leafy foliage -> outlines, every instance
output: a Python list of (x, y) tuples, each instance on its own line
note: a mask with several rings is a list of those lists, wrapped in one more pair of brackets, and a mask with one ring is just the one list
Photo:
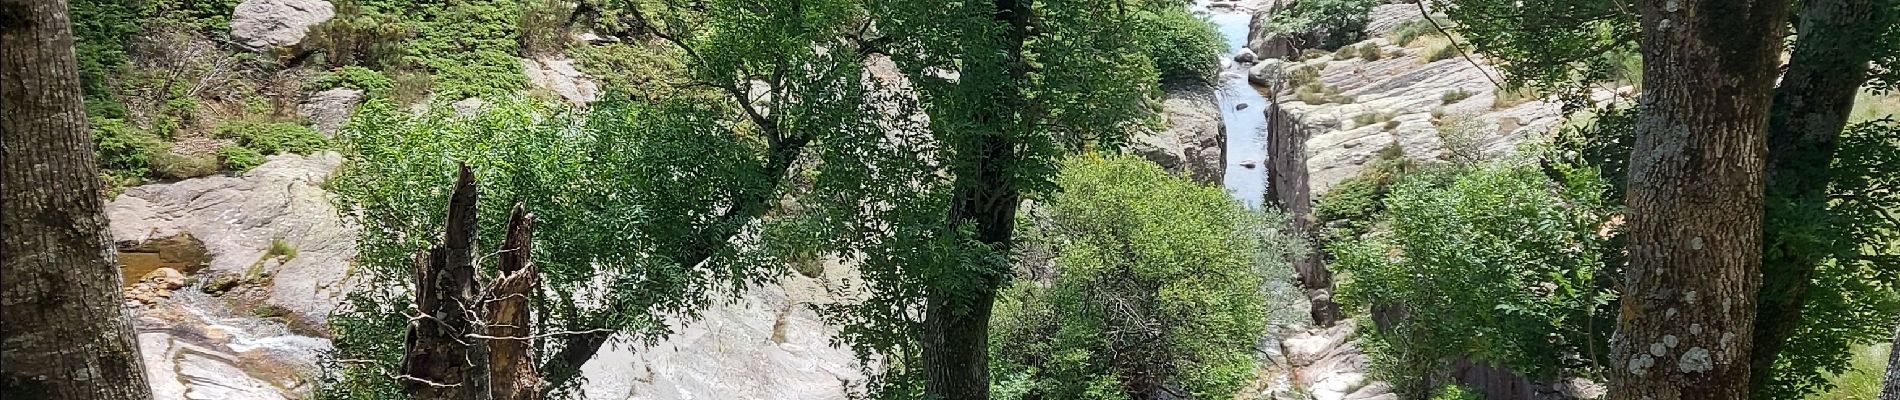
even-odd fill
[(344, 88), (360, 90), (371, 96), (379, 97), (386, 96), (395, 86), (395, 82), (386, 75), (378, 71), (360, 66), (351, 65), (334, 69), (323, 73), (317, 76), (306, 85), (310, 90), (325, 90), (337, 88)]
[[(669, 332), (661, 318), (669, 315), (692, 316), (708, 302), (775, 275), (779, 269), (765, 267), (769, 256), (743, 254), (710, 229), (734, 200), (772, 190), (763, 171), (760, 145), (711, 118), (721, 115), (703, 104), (679, 103), (651, 105), (608, 103), (588, 115), (517, 100), (498, 103), (470, 120), (441, 109), (415, 116), (378, 99), (365, 106), (343, 131), (343, 148), (354, 157), (331, 187), (364, 227), (357, 267), (380, 287), (410, 286), (411, 254), (437, 238), (448, 196), (444, 190), (458, 162), (470, 165), (480, 183), (480, 218), (500, 221), (515, 202), (537, 214), (535, 257), (546, 283), (535, 304), (547, 331), (581, 331), (603, 328), (629, 333), (639, 340), (653, 340)], [(400, 347), (404, 325), (382, 316), (409, 302), (405, 295), (379, 290), (352, 293), (351, 307), (339, 312), (336, 358), (378, 360), (371, 364), (347, 364), (333, 373), (327, 391), (337, 398), (384, 391), (391, 383), (383, 373), (395, 369), (390, 349)], [(483, 224), (482, 241), (501, 242), (500, 224)], [(705, 263), (681, 264), (699, 250), (718, 254)], [(560, 351), (559, 341), (542, 341), (544, 356)]]
[(1065, 162), (1057, 183), (1060, 189), (1047, 200), (1047, 222), (1022, 228), (1047, 230), (1026, 236), (1048, 240), (1056, 256), (1053, 281), (1020, 280), (1000, 297), (991, 342), (994, 391), (1023, 398), (1108, 399), (1151, 398), (1172, 384), (1197, 398), (1230, 398), (1253, 374), (1253, 343), (1264, 328), (1263, 272), (1271, 271), (1284, 278), (1291, 274), (1283, 258), (1270, 265), (1255, 265), (1257, 253), (1290, 254), (1290, 236), (1275, 231), (1262, 238), (1254, 229), (1267, 223), (1217, 188), (1200, 186), (1167, 173), (1154, 164), (1133, 156), (1080, 156)]
[(326, 147), (326, 139), (314, 130), (300, 124), (283, 122), (267, 123), (236, 121), (219, 126), (214, 133), (215, 137), (234, 139), (240, 145), (253, 149), (262, 154), (307, 154)]
[(1328, 49), (1341, 47), (1359, 40), (1369, 19), (1368, 12), (1372, 7), (1382, 2), (1375, 0), (1308, 0), (1293, 3), (1291, 7), (1283, 12), (1274, 14), (1268, 22), (1267, 30), (1291, 36), (1304, 37), (1310, 34), (1317, 38), (1318, 43), (1306, 43), (1302, 46), (1315, 46)]
[(1619, 272), (1602, 258), (1611, 238), (1601, 233), (1612, 209), (1600, 199), (1604, 184), (1592, 168), (1565, 169), (1559, 180), (1552, 180), (1530, 166), (1505, 161), (1442, 172), (1442, 178), (1402, 179), (1385, 199), (1381, 223), (1389, 228), (1359, 240), (1330, 246), (1338, 260), (1332, 265), (1345, 275), (1340, 291), (1343, 304), (1372, 312), (1380, 328), (1368, 336), (1378, 372), (1404, 392), (1426, 390), (1417, 383), (1445, 369), (1449, 360), (1460, 357), (1506, 367), (1534, 378), (1552, 378), (1562, 374), (1587, 374), (1602, 360), (1611, 331), (1615, 294), (1608, 283)]
[(1139, 45), (1159, 72), (1161, 79), (1169, 81), (1212, 82), (1219, 69), (1218, 57), (1226, 52), (1225, 44), (1218, 33), (1211, 24), (1178, 5), (1163, 3), (1150, 5), (1136, 12), (1131, 34), (1140, 41)]
[(1442, 12), (1459, 23), (1455, 30), (1479, 52), (1503, 62), (1494, 63), (1515, 86), (1528, 85), (1546, 92), (1556, 93), (1571, 107), (1585, 107), (1587, 91), (1593, 83), (1614, 80), (1632, 80), (1630, 66), (1633, 61), (1639, 32), (1636, 9), (1631, 5), (1612, 0), (1574, 0), (1521, 2), (1502, 0), (1456, 0), (1446, 2)]
[[(1820, 230), (1791, 232), (1774, 240), (1799, 240), (1822, 248), (1829, 258), (1817, 266), (1799, 324), (1786, 347), (1797, 351), (1784, 351), (1777, 359), (1769, 382), (1757, 395), (1761, 398), (1792, 398), (1827, 390), (1832, 387), (1826, 376), (1846, 372), (1852, 365), (1852, 349), (1889, 340), (1891, 325), (1900, 309), (1900, 297), (1895, 294), (1900, 281), (1900, 218), (1896, 218), (1894, 205), (1900, 203), (1900, 178), (1887, 171), (1900, 170), (1900, 123), (1890, 118), (1854, 124), (1843, 130), (1829, 180), (1829, 204), (1825, 210), (1803, 212), (1784, 199), (1771, 200), (1767, 229), (1789, 226), (1819, 226)], [(1796, 224), (1791, 221), (1801, 219), (1825, 221), (1819, 224)]]

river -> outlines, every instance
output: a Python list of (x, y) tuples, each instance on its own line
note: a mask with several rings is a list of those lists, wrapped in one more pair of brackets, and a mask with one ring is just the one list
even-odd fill
[(1245, 48), (1249, 29), (1250, 13), (1226, 8), (1196, 7), (1205, 12), (1208, 19), (1223, 37), (1227, 48), (1219, 75), (1216, 95), (1226, 140), (1225, 157), (1226, 161), (1223, 186), (1230, 194), (1250, 208), (1259, 208), (1264, 200), (1266, 185), (1265, 163), (1266, 153), (1266, 108), (1269, 102), (1248, 80), (1247, 65), (1231, 61), (1232, 55)]

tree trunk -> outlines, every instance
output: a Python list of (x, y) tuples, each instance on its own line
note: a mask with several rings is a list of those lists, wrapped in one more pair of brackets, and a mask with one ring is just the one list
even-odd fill
[(1900, 400), (1900, 324), (1896, 324), (1893, 343), (1893, 347), (1890, 348), (1889, 362), (1887, 366), (1884, 381), (1883, 389), (1878, 400)]
[(81, 96), (67, 4), (65, 0), (0, 0), (0, 239), (0, 329), (0, 397), (26, 399), (152, 399), (151, 390), (144, 375), (133, 328), (121, 306), (121, 276), (103, 210), (102, 188)]
[(474, 255), (477, 233), (477, 187), (469, 169), (465, 165), (460, 168), (449, 205), (444, 242), (417, 256), (416, 275), (416, 310), (425, 314), (412, 319), (406, 340), (401, 375), (404, 390), (416, 399), (484, 400), (489, 398), (488, 382), (486, 342), (473, 340), (467, 334), (477, 332), (475, 309), (480, 305), (475, 302), (480, 299)]
[(1754, 334), (1755, 349), (1751, 359), (1752, 387), (1759, 388), (1766, 384), (1774, 363), (1803, 317), (1802, 310), (1816, 269), (1841, 238), (1813, 234), (1828, 231), (1829, 220), (1817, 216), (1827, 215), (1829, 177), (1838, 137), (1852, 108), (1856, 91), (1867, 79), (1873, 41), (1879, 24), (1871, 0), (1811, 0), (1804, 2), (1792, 57), (1774, 98), (1769, 121), (1769, 154), (1765, 195), (1763, 283)]
[[(982, 107), (972, 109), (971, 120), (979, 125), (966, 132), (953, 145), (959, 153), (954, 188), (954, 199), (947, 217), (953, 235), (964, 227), (973, 228), (982, 248), (965, 250), (987, 254), (966, 265), (938, 267), (949, 269), (928, 282), (921, 348), (926, 398), (946, 400), (988, 400), (988, 329), (996, 291), (1008, 278), (1016, 212), (1021, 198), (1015, 175), (1019, 173), (1021, 137), (1028, 134), (1034, 111), (1029, 108), (1020, 88), (1028, 78), (1029, 67), (1023, 57), (1023, 47), (1029, 36), (1033, 0), (994, 0), (992, 20), (1006, 28), (999, 36), (964, 45), (972, 47), (959, 90)], [(989, 43), (1001, 46), (995, 49), (985, 48)]]
[(483, 298), (489, 349), (488, 369), (494, 400), (536, 400), (541, 398), (540, 378), (537, 372), (533, 350), (535, 345), (532, 315), (532, 300), (539, 285), (538, 269), (533, 265), (531, 257), (534, 216), (525, 212), (523, 204), (517, 204), (511, 213), (504, 243), (499, 254), (499, 276), (485, 291)]
[(1642, 4), (1644, 75), (1642, 102), (1630, 168), (1628, 196), (1629, 258), (1617, 335), (1613, 341), (1610, 400), (1748, 399), (1755, 296), (1760, 285), (1762, 192), (1767, 118), (1788, 2), (1775, 0), (1644, 0)]

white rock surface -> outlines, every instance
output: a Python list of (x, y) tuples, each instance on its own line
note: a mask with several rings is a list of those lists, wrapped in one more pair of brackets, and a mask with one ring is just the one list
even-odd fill
[(586, 398), (669, 400), (706, 399), (846, 399), (849, 390), (860, 390), (866, 376), (850, 350), (830, 346), (838, 328), (826, 325), (808, 306), (833, 302), (822, 282), (833, 282), (850, 273), (848, 268), (827, 262), (824, 281), (792, 273), (777, 285), (754, 286), (739, 302), (705, 310), (701, 319), (689, 323), (669, 322), (675, 333), (656, 344), (611, 343), (582, 368)]
[(333, 4), (323, 0), (245, 0), (236, 7), (230, 20), (231, 38), (238, 43), (251, 49), (260, 50), (283, 46), (292, 46), (301, 42), (311, 27), (333, 18), (335, 14)]
[(113, 238), (120, 243), (137, 243), (187, 232), (202, 241), (212, 258), (208, 271), (215, 272), (244, 273), (263, 258), (275, 239), (280, 239), (297, 249), (297, 256), (282, 264), (266, 263), (273, 282), (267, 301), (320, 326), (351, 286), (346, 280), (347, 265), (356, 252), (356, 228), (344, 222), (321, 186), (344, 160), (338, 153), (325, 152), (309, 156), (279, 155), (267, 157), (267, 162), (240, 176), (217, 176), (129, 188), (106, 206)]
[[(1333, 60), (1329, 57), (1283, 64), (1283, 73), (1306, 67), (1321, 68), (1319, 82), (1353, 99), (1351, 103), (1306, 104), (1297, 99), (1291, 87), (1279, 93), (1283, 108), (1303, 122), (1311, 133), (1306, 146), (1309, 184), (1315, 196), (1320, 196), (1339, 181), (1357, 174), (1382, 148), (1395, 143), (1411, 158), (1433, 161), (1447, 156), (1438, 126), (1434, 124), (1433, 110), (1474, 121), (1477, 147), (1487, 156), (1509, 154), (1518, 143), (1557, 124), (1562, 117), (1559, 103), (1534, 100), (1494, 107), (1498, 90), (1486, 77), (1486, 71), (1495, 78), (1499, 73), (1487, 66), (1482, 70), (1460, 56), (1428, 63), (1421, 58), (1422, 50), (1370, 61), (1361, 59)], [(1389, 130), (1381, 123), (1354, 127), (1353, 118), (1366, 113), (1389, 114), (1398, 125)], [(1444, 104), (1444, 93), (1461, 89), (1471, 96), (1450, 104)], [(1383, 37), (1366, 42), (1381, 46), (1387, 54), (1400, 52), (1399, 46), (1390, 46)]]
[(580, 104), (592, 103), (598, 96), (598, 87), (591, 79), (577, 69), (573, 60), (564, 58), (534, 59), (521, 58), (520, 62), (531, 83), (537, 87), (551, 91), (571, 103)]
[(298, 112), (299, 116), (309, 120), (313, 128), (327, 137), (332, 137), (346, 122), (358, 105), (363, 101), (365, 96), (363, 91), (359, 90), (343, 88), (337, 88), (311, 94), (304, 102), (299, 105)]

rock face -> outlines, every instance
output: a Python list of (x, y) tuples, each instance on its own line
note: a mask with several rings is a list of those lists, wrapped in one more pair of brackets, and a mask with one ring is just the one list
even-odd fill
[(337, 88), (311, 94), (298, 108), (298, 115), (309, 120), (313, 128), (327, 137), (333, 137), (338, 130), (345, 124), (356, 108), (364, 99), (364, 92), (360, 90), (341, 88)]
[(1167, 120), (1167, 130), (1150, 134), (1136, 135), (1128, 146), (1131, 150), (1177, 174), (1185, 174), (1197, 182), (1218, 185), (1223, 180), (1225, 144), (1220, 114), (1211, 86), (1169, 89), (1163, 102), (1163, 113)]
[(791, 272), (778, 284), (752, 287), (738, 302), (705, 310), (701, 319), (687, 323), (669, 321), (675, 333), (654, 345), (621, 342), (611, 344), (583, 367), (586, 399), (613, 399), (680, 400), (706, 398), (725, 399), (846, 399), (848, 391), (860, 390), (866, 377), (851, 351), (830, 346), (839, 329), (825, 324), (809, 306), (835, 302), (824, 285), (837, 283), (851, 274), (850, 268), (828, 261), (818, 279)]
[[(1365, 30), (1367, 36), (1374, 37), (1386, 35), (1405, 23), (1423, 18), (1419, 11), (1420, 4), (1384, 4), (1373, 7), (1369, 13), (1369, 18)], [(1425, 1), (1424, 5), (1428, 11), (1432, 5)]]
[(232, 39), (243, 46), (256, 50), (265, 50), (275, 47), (296, 45), (301, 42), (311, 27), (331, 19), (335, 14), (333, 4), (323, 0), (245, 0), (236, 7), (230, 22)]
[[(332, 151), (309, 156), (278, 155), (241, 176), (218, 176), (130, 188), (106, 206), (112, 234), (122, 247), (132, 247), (145, 242), (187, 233), (201, 242), (211, 259), (207, 268), (211, 273), (268, 274), (273, 278), (266, 301), (320, 327), (351, 286), (346, 279), (347, 264), (356, 253), (356, 227), (346, 224), (321, 186), (344, 160)], [(288, 260), (268, 254), (276, 241), (296, 251)]]
[(577, 104), (591, 103), (598, 98), (598, 86), (584, 74), (576, 69), (573, 60), (563, 58), (551, 59), (530, 59), (519, 59), (531, 83), (540, 88), (548, 90), (568, 101)]
[[(1498, 76), (1488, 65), (1483, 70), (1460, 57), (1425, 63), (1421, 51), (1389, 45), (1383, 37), (1369, 41), (1389, 54), (1406, 54), (1368, 62), (1362, 59), (1333, 60), (1331, 56), (1283, 64), (1282, 76), (1302, 68), (1318, 69), (1318, 83), (1352, 99), (1346, 104), (1324, 101), (1319, 104), (1306, 103), (1294, 94), (1297, 88), (1287, 88), (1279, 94), (1283, 108), (1303, 122), (1311, 134), (1306, 143), (1306, 156), (1312, 194), (1320, 196), (1341, 180), (1355, 175), (1382, 149), (1395, 144), (1406, 156), (1423, 160), (1436, 160), (1450, 157), (1445, 138), (1456, 137), (1487, 157), (1509, 154), (1522, 139), (1550, 128), (1561, 120), (1560, 104), (1538, 100), (1498, 101), (1499, 92), (1484, 75)], [(1447, 104), (1447, 92), (1462, 92), (1467, 96)]]

